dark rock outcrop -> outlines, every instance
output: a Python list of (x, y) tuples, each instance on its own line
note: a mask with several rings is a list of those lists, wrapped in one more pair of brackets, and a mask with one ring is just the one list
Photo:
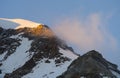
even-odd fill
[(79, 57), (71, 63), (71, 64), (68, 68), (66, 72), (65, 72), (60, 76), (56, 78), (78, 78), (82, 77), (89, 78), (103, 78), (104, 76), (106, 77), (113, 78), (117, 78), (119, 77), (115, 76), (116, 75), (112, 73), (112, 71), (118, 74), (120, 74), (120, 72), (117, 68), (117, 65), (111, 63), (104, 59), (102, 55), (96, 51), (94, 50), (91, 51), (87, 53), (82, 56)]

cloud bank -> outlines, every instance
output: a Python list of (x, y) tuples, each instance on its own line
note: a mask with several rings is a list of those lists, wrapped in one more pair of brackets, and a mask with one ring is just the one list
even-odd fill
[(93, 14), (89, 15), (85, 20), (75, 19), (77, 18), (70, 19), (72, 18), (63, 19), (55, 24), (55, 30), (58, 35), (62, 38), (68, 42), (69, 42), (79, 47), (81, 51), (85, 51), (84, 52), (95, 49), (96, 50), (101, 51), (105, 51), (106, 49), (115, 50), (115, 49), (117, 46), (117, 40), (108, 32), (103, 20), (104, 18), (98, 14)]

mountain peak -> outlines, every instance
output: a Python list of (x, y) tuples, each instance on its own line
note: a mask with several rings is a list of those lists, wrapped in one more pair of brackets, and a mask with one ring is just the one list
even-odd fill
[(92, 57), (103, 58), (103, 57), (99, 52), (95, 50), (92, 50), (83, 55), (83, 57)]
[[(0, 21), (0, 78), (47, 78), (47, 77), (51, 78), (55, 78), (61, 74), (65, 71), (72, 61), (78, 57), (68, 45), (62, 40), (56, 36), (55, 36), (53, 31), (46, 25), (40, 24), (33, 24), (32, 22), (32, 25), (34, 25), (34, 27), (29, 27), (31, 24), (26, 22), (25, 20), (18, 19), (10, 20), (3, 19), (1, 20)], [(22, 24), (22, 27), (15, 28), (18, 26), (21, 26)], [(25, 21), (23, 22), (21, 21)], [(24, 27), (23, 25), (24, 23)], [(14, 28), (11, 28), (12, 27)]]

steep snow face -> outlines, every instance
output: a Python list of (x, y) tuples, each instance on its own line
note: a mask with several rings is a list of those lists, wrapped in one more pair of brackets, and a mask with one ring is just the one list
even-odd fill
[(26, 27), (33, 28), (39, 26), (37, 25), (42, 25), (44, 24), (37, 23), (30, 21), (22, 19), (12, 19), (0, 18), (0, 27), (7, 29), (12, 28), (13, 29), (17, 29)]
[[(28, 50), (29, 50), (31, 41), (28, 41), (28, 39), (24, 38), (21, 43), (21, 44), (17, 49), (15, 53), (11, 55), (8, 59), (4, 61), (2, 67), (0, 67), (4, 69), (2, 69), (3, 71), (4, 72), (11, 73), (11, 72), (17, 68), (18, 68), (24, 64), (29, 58), (29, 56), (28, 58), (29, 54), (25, 52)], [(26, 44), (26, 42), (27, 42), (27, 43)]]
[(65, 61), (67, 62), (62, 63), (57, 66), (56, 65), (54, 61), (56, 60), (54, 59), (50, 59), (50, 61), (49, 59), (50, 63), (45, 63), (45, 60), (47, 60), (47, 58), (42, 59), (44, 60), (39, 61), (38, 65), (33, 68), (32, 72), (22, 77), (23, 78), (55, 78), (60, 75), (67, 70), (67, 68), (71, 63), (71, 62), (77, 58), (78, 56), (74, 54), (70, 51), (68, 50), (64, 50), (60, 48), (60, 52), (64, 55), (63, 56), (69, 57), (71, 60), (69, 61)]
[[(4, 78), (2, 77), (7, 73), (11, 73), (15, 70), (20, 67), (27, 61), (30, 59), (29, 53), (27, 51), (30, 49), (32, 40), (30, 41), (26, 38), (20, 37), (19, 34), (18, 35), (12, 36), (10, 37), (13, 38), (19, 38), (23, 41), (19, 42), (22, 44), (19, 46), (18, 46), (15, 52), (16, 53), (11, 54), (6, 60), (2, 62), (2, 66), (0, 68), (2, 70), (2, 74), (0, 74), (0, 78)], [(3, 59), (4, 55), (5, 57), (6, 51), (4, 54), (0, 55), (0, 60)]]

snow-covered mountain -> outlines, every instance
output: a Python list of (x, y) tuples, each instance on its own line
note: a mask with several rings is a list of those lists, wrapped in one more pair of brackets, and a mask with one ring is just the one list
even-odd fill
[[(117, 66), (109, 62), (105, 62), (107, 61), (101, 57), (97, 56), (100, 58), (98, 59), (102, 59), (102, 64), (101, 61), (95, 58), (92, 58), (92, 55), (88, 57), (85, 56), (89, 55), (91, 54), (86, 54), (83, 56), (81, 56), (75, 53), (73, 49), (67, 45), (64, 41), (57, 37), (51, 29), (46, 25), (22, 19), (10, 19), (0, 18), (0, 78), (56, 78), (58, 77), (63, 78), (84, 78), (82, 74), (82, 76), (81, 75), (77, 76), (73, 76), (79, 72), (81, 73), (81, 70), (85, 70), (87, 64), (90, 63), (90, 68), (92, 68), (92, 66), (99, 66), (97, 67), (103, 66), (105, 68), (106, 72), (110, 65), (114, 70), (108, 71), (113, 75), (108, 77), (114, 78), (118, 78), (120, 77), (116, 77), (120, 75), (119, 71), (117, 68)], [(104, 74), (107, 76), (108, 76), (108, 74)], [(91, 77), (85, 77), (87, 78), (91, 78)], [(99, 74), (102, 73), (104, 72), (100, 72)], [(93, 77), (92, 78), (96, 78), (97, 77)], [(67, 75), (72, 74), (69, 76)], [(77, 60), (78, 62), (75, 61)]]
[(0, 66), (1, 74), (0, 78), (4, 77), (7, 78), (47, 78), (47, 77), (51, 78), (55, 78), (63, 73), (74, 59), (76, 59), (78, 56), (74, 54), (73, 50), (64, 43), (65, 42), (61, 40), (56, 36), (55, 36), (49, 27), (45, 25), (36, 23), (30, 21), (19, 19), (0, 19), (0, 60)]

